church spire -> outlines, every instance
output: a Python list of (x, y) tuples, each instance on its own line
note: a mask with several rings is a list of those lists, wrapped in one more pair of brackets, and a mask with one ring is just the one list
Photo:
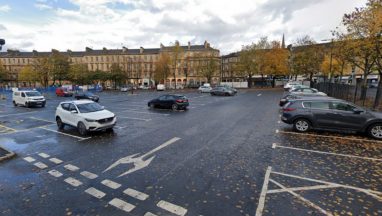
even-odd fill
[(281, 46), (284, 50), (286, 48), (285, 45), (285, 37), (283, 33), (282, 40), (282, 44)]

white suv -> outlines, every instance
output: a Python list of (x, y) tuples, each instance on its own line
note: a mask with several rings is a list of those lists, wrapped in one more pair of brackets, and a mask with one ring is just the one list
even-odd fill
[(59, 129), (63, 129), (65, 125), (70, 125), (76, 127), (81, 135), (86, 135), (88, 131), (112, 130), (112, 129), (116, 123), (117, 119), (114, 113), (104, 109), (104, 107), (95, 102), (88, 100), (79, 100), (75, 101), (71, 101), (61, 102), (56, 109), (56, 122)]
[(46, 103), (44, 96), (42, 96), (40, 92), (36, 91), (14, 91), (12, 97), (12, 99), (14, 106), (20, 105), (28, 107), (32, 106), (39, 105), (42, 107), (44, 107)]

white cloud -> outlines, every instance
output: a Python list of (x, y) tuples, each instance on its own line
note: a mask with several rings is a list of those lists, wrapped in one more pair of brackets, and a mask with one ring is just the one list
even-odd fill
[(49, 10), (53, 8), (53, 7), (47, 4), (43, 3), (35, 3), (34, 6), (40, 10)]
[(8, 5), (4, 5), (0, 6), (0, 13), (3, 12), (9, 12), (11, 9), (12, 8)]
[[(215, 47), (220, 49), (223, 54), (240, 49), (242, 45), (254, 42), (263, 36), (267, 36), (271, 39), (281, 40), (282, 34), (286, 34), (287, 42), (291, 43), (298, 37), (308, 34), (317, 40), (325, 39), (330, 36), (330, 31), (339, 25), (343, 14), (350, 11), (355, 7), (365, 5), (365, 0), (235, 0), (189, 0), (185, 1), (171, 0), (68, 0), (79, 8), (73, 9), (55, 8), (55, 17), (49, 17), (40, 25), (33, 26), (22, 23), (7, 23), (9, 43), (17, 45), (24, 44), (16, 37), (24, 35), (30, 36), (26, 40), (33, 42), (27, 47), (20, 47), (20, 49), (29, 49), (48, 50), (52, 48), (61, 49), (84, 50), (85, 46), (97, 47), (120, 48), (122, 44), (130, 48), (147, 47), (159, 47), (159, 43), (168, 44), (177, 40), (184, 44), (188, 41), (200, 44), (207, 40)], [(50, 1), (38, 0), (42, 4), (46, 5)]]

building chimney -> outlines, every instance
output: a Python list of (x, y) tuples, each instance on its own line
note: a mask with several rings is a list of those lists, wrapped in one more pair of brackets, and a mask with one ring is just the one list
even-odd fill
[(142, 47), (140, 47), (140, 53), (141, 55), (144, 51), (144, 48)]
[(191, 44), (189, 40), (188, 45), (188, 50), (192, 49), (191, 48)]

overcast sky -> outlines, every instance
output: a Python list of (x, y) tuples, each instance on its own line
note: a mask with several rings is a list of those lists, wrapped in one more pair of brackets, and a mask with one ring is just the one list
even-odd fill
[(59, 0), (0, 0), (0, 38), (6, 39), (6, 45), (3, 50), (10, 48), (28, 51), (35, 49), (39, 51), (49, 51), (53, 48), (63, 51), (69, 49), (79, 51), (84, 51), (86, 46), (96, 49), (107, 48), (120, 48), (124, 46), (131, 48), (138, 48), (142, 46), (148, 48), (158, 48), (161, 43), (168, 45), (178, 39), (182, 45), (189, 41), (193, 44), (200, 44), (207, 40), (214, 48), (218, 48), (224, 54), (239, 50), (241, 46), (255, 42), (262, 36), (267, 36), (272, 40), (280, 40), (284, 32), (287, 44), (292, 43), (299, 37), (309, 35), (318, 42), (324, 39), (330, 39), (331, 35), (330, 31), (340, 24), (343, 14), (351, 11), (356, 7), (363, 6), (367, 0), (186, 0)]

